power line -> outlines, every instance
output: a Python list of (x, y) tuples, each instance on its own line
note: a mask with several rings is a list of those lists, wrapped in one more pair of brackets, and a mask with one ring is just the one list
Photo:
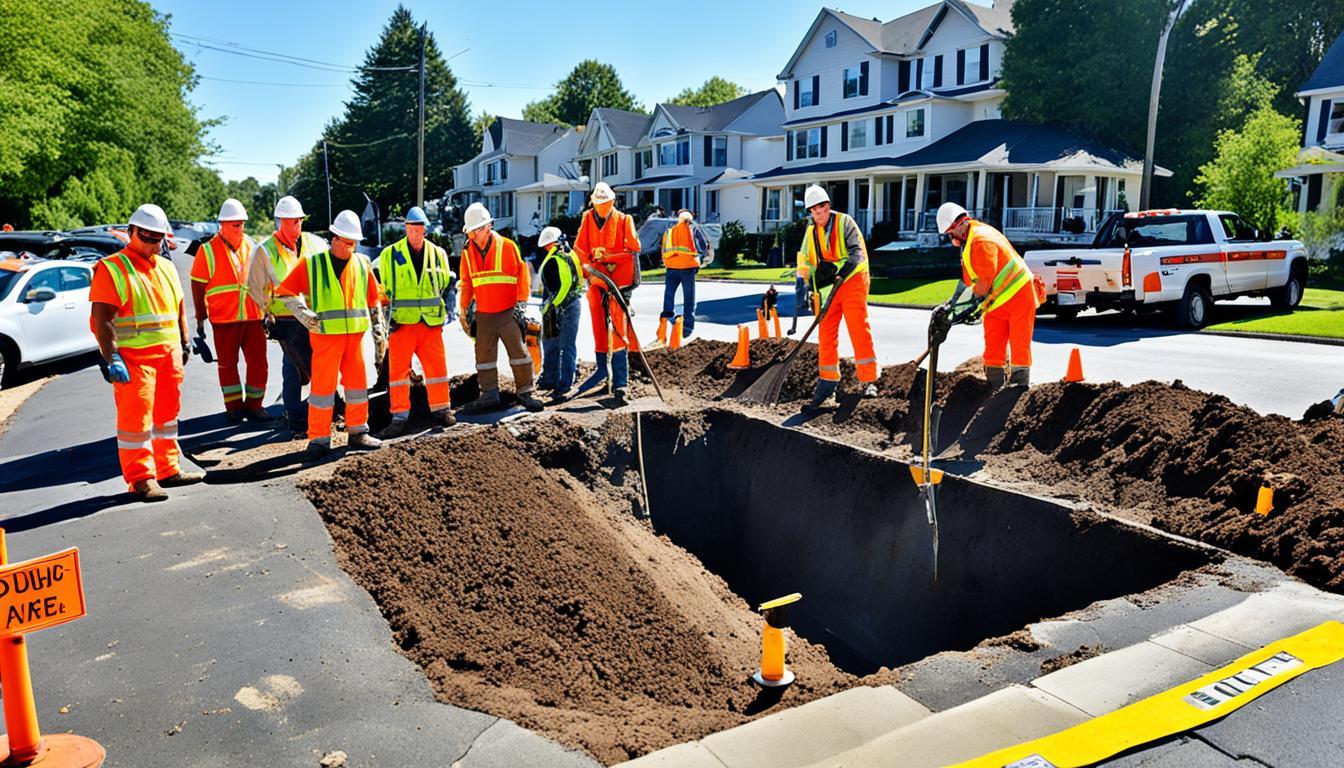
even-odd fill
[(295, 83), (281, 82), (241, 80), (215, 77), (200, 75), (199, 79), (220, 82), (267, 86), (304, 87), (350, 87), (353, 85), (349, 82), (341, 83)]
[(359, 67), (305, 58), (245, 47), (232, 42), (176, 33), (169, 33), (174, 37), (200, 48), (251, 58), (289, 64), (324, 71), (356, 72), (361, 71), (381, 71), (396, 72), (415, 71), (417, 66), (393, 67), (375, 67), (367, 66)]
[(329, 140), (327, 140), (327, 144), (332, 147), (343, 148), (360, 148), (367, 147), (398, 139), (410, 138), (418, 134), (409, 132), (385, 137), (380, 139), (365, 143), (353, 144), (344, 144)]

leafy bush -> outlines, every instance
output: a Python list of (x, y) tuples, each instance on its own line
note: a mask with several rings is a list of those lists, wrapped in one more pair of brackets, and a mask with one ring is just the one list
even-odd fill
[(732, 268), (736, 266), (740, 256), (745, 250), (747, 246), (747, 233), (744, 226), (740, 221), (735, 220), (722, 224), (722, 234), (720, 238), (717, 257), (719, 264), (726, 268)]
[(874, 223), (872, 233), (867, 239), (867, 243), (870, 248), (877, 248), (892, 242), (899, 240), (900, 222), (893, 220), (888, 220)]

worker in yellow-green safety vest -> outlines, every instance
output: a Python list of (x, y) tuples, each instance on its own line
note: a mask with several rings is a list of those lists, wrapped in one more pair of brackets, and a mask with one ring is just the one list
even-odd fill
[(567, 240), (558, 228), (551, 226), (543, 229), (538, 237), (538, 247), (547, 249), (538, 271), (543, 289), (542, 329), (543, 365), (537, 387), (551, 392), (556, 399), (562, 399), (574, 385), (577, 371), (576, 344), (581, 318), (582, 304), (579, 300), (584, 290), (580, 261), (569, 248)]

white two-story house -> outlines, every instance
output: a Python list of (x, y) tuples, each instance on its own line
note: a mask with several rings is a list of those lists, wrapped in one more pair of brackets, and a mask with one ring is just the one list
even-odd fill
[[(648, 175), (649, 166), (645, 164), (645, 156), (635, 151), (647, 133), (651, 118), (647, 114), (611, 108), (596, 108), (592, 112), (584, 130), (575, 160), (581, 174), (593, 184), (604, 181), (617, 190), (623, 185)], [(626, 211), (629, 201), (624, 194), (617, 191), (617, 207)]]
[[(700, 221), (707, 223), (743, 218), (740, 214), (756, 212), (756, 191), (748, 183), (730, 194), (715, 182), (739, 179), (776, 166), (784, 157), (781, 123), (785, 114), (778, 89), (769, 89), (710, 107), (694, 107), (658, 103), (634, 152), (631, 177), (623, 177), (613, 186), (630, 210), (660, 204), (669, 215), (682, 207), (694, 210)], [(742, 192), (750, 198), (746, 205), (737, 203)], [(725, 204), (732, 209), (733, 216), (725, 219)]]
[(462, 208), (474, 202), (483, 202), (495, 220), (495, 229), (512, 228), (519, 235), (535, 235), (550, 217), (545, 205), (548, 195), (554, 194), (564, 198), (566, 213), (571, 206), (571, 191), (576, 192), (580, 201), (586, 187), (573, 161), (579, 146), (580, 131), (549, 123), (535, 123), (498, 116), (485, 133), (481, 153), (454, 169), (454, 188), (447, 193), (451, 201)]
[(863, 18), (823, 8), (778, 76), (784, 87), (785, 162), (750, 179), (760, 190), (760, 216), (765, 230), (802, 216), (803, 189), (814, 182), (826, 186), (835, 208), (851, 213), (868, 232), (876, 222), (897, 222), (903, 238), (934, 228), (934, 212), (943, 201), (954, 201), (1010, 233), (1022, 235), (1093, 231), (1108, 211), (1138, 202), (1142, 162), (1116, 150), (1089, 143), (1056, 128), (1004, 121), (999, 110), (1005, 94), (998, 82), (1006, 41), (1013, 31), (1010, 0), (999, 0), (992, 7), (959, 0), (944, 0), (888, 22)]
[[(1296, 179), (1297, 207), (1298, 212), (1320, 211), (1337, 200), (1335, 196), (1339, 185), (1344, 182), (1344, 32), (1331, 45), (1312, 75), (1296, 94), (1306, 109), (1303, 144), (1296, 166), (1278, 173), (1278, 177)], [(1344, 204), (1343, 197), (1337, 201)]]

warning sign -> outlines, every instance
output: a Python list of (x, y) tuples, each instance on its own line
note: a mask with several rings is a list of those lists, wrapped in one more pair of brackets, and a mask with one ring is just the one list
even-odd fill
[(0, 567), (0, 615), (4, 618), (0, 628), (0, 636), (24, 634), (54, 626), (83, 617), (86, 613), (77, 547), (43, 557)]

